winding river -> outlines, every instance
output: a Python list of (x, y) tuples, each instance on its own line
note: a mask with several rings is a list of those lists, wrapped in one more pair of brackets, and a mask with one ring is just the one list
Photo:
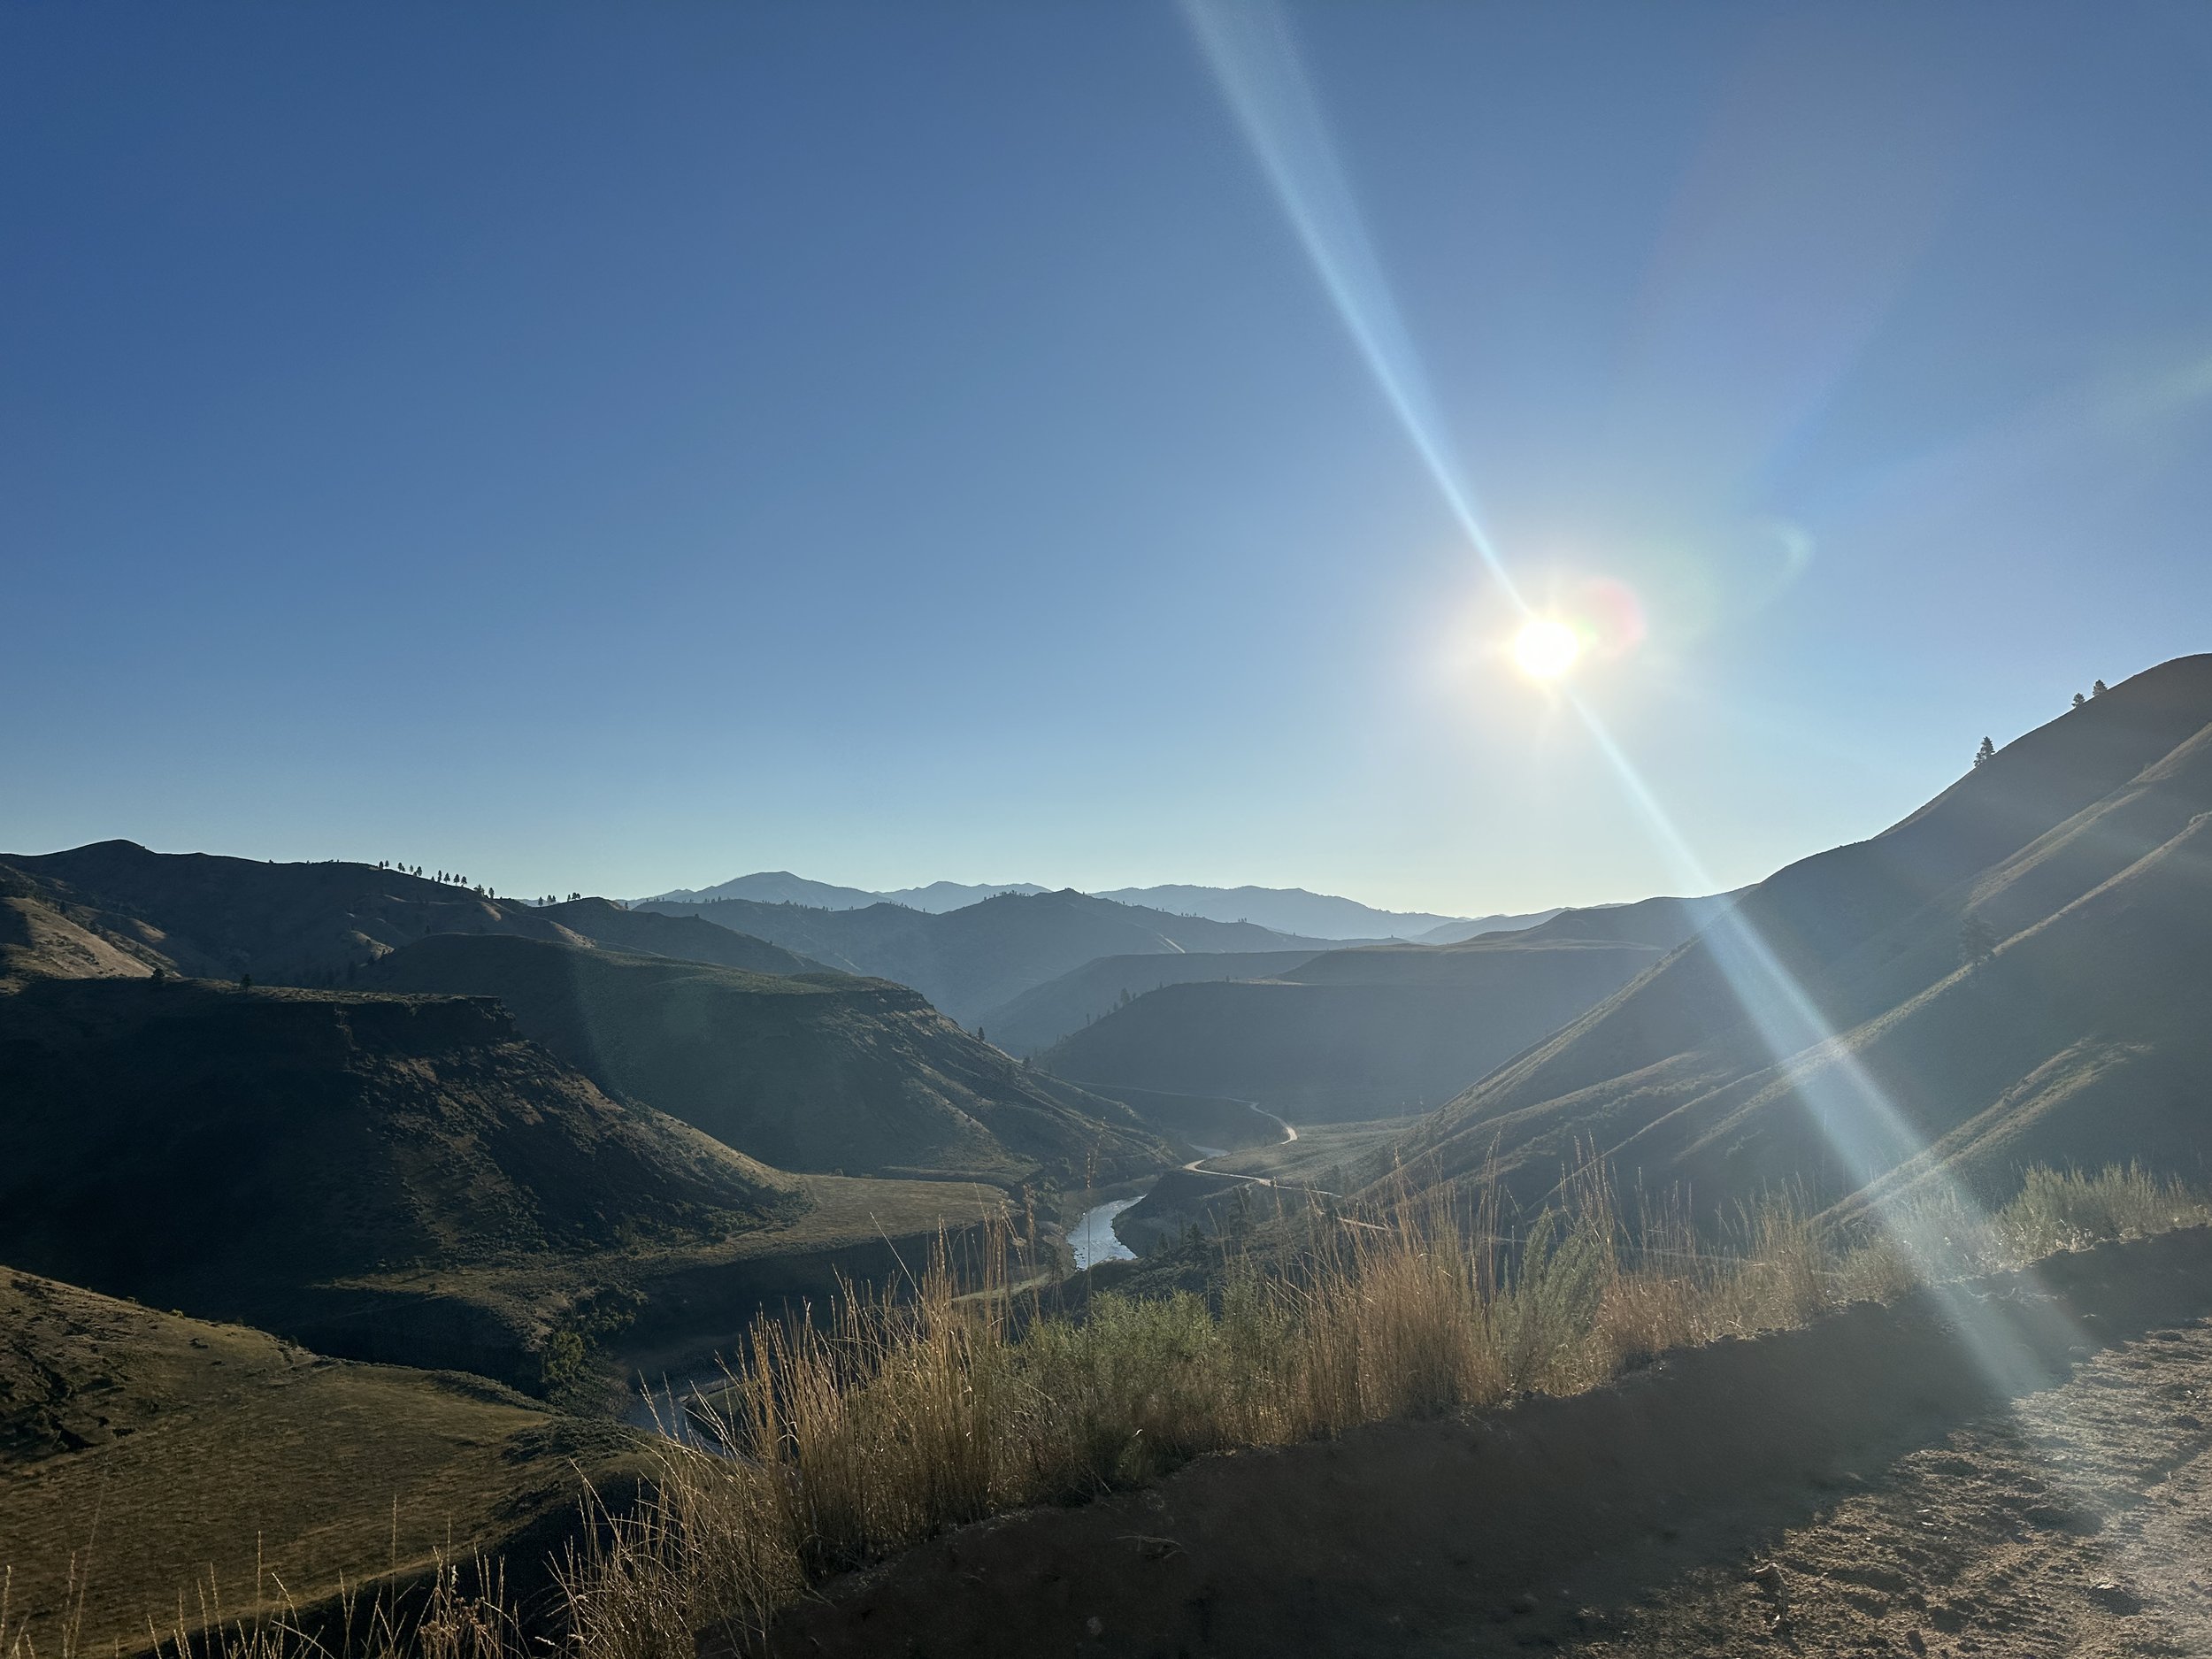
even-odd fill
[[(1115, 1233), (1111, 1223), (1119, 1214), (1141, 1201), (1141, 1195), (1107, 1201), (1084, 1212), (1067, 1235), (1078, 1271), (1104, 1262), (1135, 1259), (1135, 1254)], [(1244, 1106), (1281, 1130), (1280, 1144), (1297, 1141), (1299, 1133), (1287, 1121), (1263, 1109), (1256, 1102), (1246, 1101)], [(1202, 1155), (1181, 1168), (1195, 1171), (1211, 1158), (1227, 1156), (1225, 1149), (1192, 1143)], [(1271, 1186), (1267, 1178), (1237, 1175), (1232, 1179)]]

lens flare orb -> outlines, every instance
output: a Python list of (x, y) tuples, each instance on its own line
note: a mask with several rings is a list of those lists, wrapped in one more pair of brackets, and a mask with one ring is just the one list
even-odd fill
[(1537, 680), (1549, 680), (1560, 678), (1571, 669), (1582, 653), (1582, 639), (1572, 626), (1556, 619), (1540, 618), (1529, 620), (1516, 635), (1512, 644), (1512, 657), (1522, 672)]

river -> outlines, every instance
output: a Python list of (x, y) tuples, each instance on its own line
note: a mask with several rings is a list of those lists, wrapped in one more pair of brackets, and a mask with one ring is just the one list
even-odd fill
[[(1115, 1217), (1141, 1200), (1137, 1197), (1125, 1197), (1105, 1202), (1084, 1212), (1067, 1235), (1078, 1271), (1102, 1263), (1135, 1259), (1135, 1253), (1117, 1236), (1111, 1225)], [(1299, 1139), (1295, 1127), (1249, 1101), (1243, 1102), (1251, 1111), (1279, 1127), (1285, 1143)], [(1227, 1156), (1225, 1149), (1192, 1143), (1202, 1156), (1183, 1168), (1194, 1171), (1211, 1158)], [(1262, 1178), (1239, 1176), (1234, 1179), (1271, 1185)]]
[(1134, 1259), (1134, 1253), (1112, 1232), (1112, 1218), (1138, 1202), (1136, 1196), (1110, 1200), (1085, 1212), (1068, 1233), (1068, 1240), (1078, 1271), (1105, 1262)]

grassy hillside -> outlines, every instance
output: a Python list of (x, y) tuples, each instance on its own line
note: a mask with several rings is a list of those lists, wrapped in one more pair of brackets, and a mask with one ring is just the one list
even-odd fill
[(0, 865), (0, 988), (12, 988), (27, 979), (36, 978), (148, 977), (154, 972), (158, 959), (150, 952), (73, 920), (41, 885)]
[(841, 970), (896, 980), (921, 991), (932, 1004), (972, 1026), (1024, 992), (1101, 957), (1135, 955), (1325, 949), (1327, 941), (1302, 940), (1249, 925), (1180, 917), (1066, 891), (1035, 895), (1008, 894), (940, 915), (886, 904), (837, 910), (727, 901), (696, 906), (654, 905), (647, 908), (673, 915), (696, 915), (740, 932), (772, 941)]
[(1048, 1070), (1081, 1082), (1246, 1098), (1298, 1123), (1380, 1117), (1431, 1109), (1633, 979), (1664, 954), (1658, 945), (1548, 938), (1517, 933), (1441, 947), (1379, 945), (1323, 954), (1271, 980), (1172, 984), (1153, 991), (1056, 1044), (1040, 1057)]
[[(121, 956), (188, 976), (335, 987), (391, 949), (436, 933), (501, 933), (608, 946), (635, 953), (705, 961), (760, 972), (799, 973), (820, 968), (790, 951), (693, 919), (629, 910), (598, 898), (538, 908), (492, 897), (461, 886), (354, 863), (274, 864), (196, 854), (165, 856), (126, 841), (108, 841), (52, 855), (0, 855), (0, 888), (9, 898), (29, 897), (84, 935), (104, 941)], [(28, 924), (0, 922), (0, 948), (5, 948), (9, 927), (20, 933)]]
[(1013, 1054), (1035, 1054), (1066, 1035), (1114, 1011), (1125, 1001), (1165, 985), (1207, 979), (1263, 979), (1288, 974), (1320, 954), (1312, 949), (1277, 951), (1125, 955), (1099, 958), (1034, 987), (984, 1014), (981, 1021), (995, 1043)]
[(0, 1269), (0, 1569), (12, 1569), (11, 1616), (31, 1622), (42, 1647), (59, 1650), (73, 1552), (87, 1569), (80, 1652), (143, 1646), (150, 1617), (165, 1630), (177, 1614), (176, 1596), (212, 1571), (227, 1607), (240, 1616), (277, 1610), (279, 1580), (303, 1608), (334, 1596), (342, 1573), (355, 1586), (383, 1574), (408, 1578), (429, 1570), (440, 1551), (505, 1553), (515, 1589), (530, 1592), (557, 1536), (572, 1530), (580, 1473), (614, 1494), (647, 1463), (641, 1438), (616, 1427), (553, 1417), (528, 1399), (475, 1377), (332, 1361), (248, 1327), (182, 1318), (13, 1270)]
[(1173, 1161), (1169, 1151), (1128, 1109), (1025, 1068), (952, 1024), (905, 986), (838, 974), (772, 977), (516, 938), (444, 936), (424, 940), (383, 959), (365, 980), (394, 990), (469, 993), (498, 997), (526, 1034), (609, 1089), (650, 1104), (764, 1161), (788, 1170), (902, 1176), (947, 1174), (1003, 1181), (1115, 1179)]
[(2201, 1102), (2212, 1093), (2212, 1033), (2202, 987), (2212, 981), (2212, 882), (2202, 816), (2212, 810), (2212, 657), (2154, 668), (2016, 741), (1882, 836), (1801, 862), (1760, 885), (1695, 943), (1438, 1114), (1417, 1139), (1446, 1175), (1471, 1175), (1498, 1148), (1509, 1180), (1536, 1194), (1576, 1141), (1594, 1141), (1648, 1183), (1687, 1179), (1715, 1197), (1782, 1177), (1809, 1182), (1831, 1199), (1923, 1173), (1939, 1161), (1970, 1177), (2027, 1160), (2090, 1163), (2142, 1156), (2193, 1171), (2212, 1148)]

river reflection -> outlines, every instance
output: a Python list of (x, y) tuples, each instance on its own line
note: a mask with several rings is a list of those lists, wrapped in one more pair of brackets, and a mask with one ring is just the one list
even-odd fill
[(1076, 1266), (1079, 1271), (1103, 1262), (1134, 1259), (1134, 1253), (1114, 1233), (1110, 1225), (1115, 1217), (1139, 1201), (1131, 1197), (1110, 1201), (1085, 1212), (1068, 1234)]

